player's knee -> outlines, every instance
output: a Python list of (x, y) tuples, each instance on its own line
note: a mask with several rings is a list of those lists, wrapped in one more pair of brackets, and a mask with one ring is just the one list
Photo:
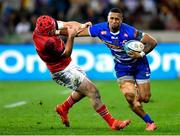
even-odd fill
[(125, 93), (125, 97), (128, 102), (128, 103), (132, 105), (135, 98), (135, 95), (132, 93)]
[(150, 99), (151, 95), (152, 94), (149, 94), (145, 96), (143, 101), (144, 103), (148, 103)]

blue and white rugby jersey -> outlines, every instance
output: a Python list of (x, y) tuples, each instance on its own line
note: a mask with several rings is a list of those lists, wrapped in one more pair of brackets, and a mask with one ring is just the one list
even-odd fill
[[(92, 37), (97, 37), (101, 39), (107, 46), (111, 51), (112, 54), (114, 58), (115, 63), (125, 64), (129, 64), (133, 63), (137, 61), (137, 59), (134, 59), (128, 56), (125, 51), (123, 47), (123, 41), (135, 40), (139, 40), (139, 42), (142, 38), (143, 33), (140, 31), (139, 31), (133, 27), (128, 25), (124, 23), (121, 24), (118, 32), (116, 33), (111, 33), (107, 22), (102, 22), (104, 23), (98, 23), (100, 24), (93, 25), (89, 27), (89, 33), (91, 36)], [(106, 43), (113, 44), (111, 45), (107, 45)]]
[[(114, 69), (115, 68), (117, 78), (123, 77), (124, 76), (128, 77), (132, 77), (137, 80), (139, 79), (140, 80), (145, 79), (145, 80), (150, 78), (150, 70), (148, 62), (146, 56), (145, 56), (141, 59), (134, 59), (128, 56), (125, 51), (123, 47), (123, 41), (136, 40), (141, 40), (143, 36), (143, 34), (142, 32), (135, 29), (135, 28), (124, 23), (121, 24), (118, 32), (116, 33), (111, 33), (107, 22), (103, 22), (105, 23), (100, 23), (89, 27), (89, 34), (93, 37), (99, 37), (109, 48), (114, 58), (115, 65)], [(107, 44), (108, 42), (109, 44), (109, 45)]]

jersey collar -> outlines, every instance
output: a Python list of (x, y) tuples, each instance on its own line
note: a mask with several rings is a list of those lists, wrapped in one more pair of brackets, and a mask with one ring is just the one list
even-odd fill
[(110, 33), (114, 35), (117, 35), (121, 32), (119, 31), (118, 31), (114, 33), (110, 31)]

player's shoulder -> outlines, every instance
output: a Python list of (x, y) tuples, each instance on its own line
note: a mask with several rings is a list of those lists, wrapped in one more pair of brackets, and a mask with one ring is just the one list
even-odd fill
[(44, 36), (39, 34), (35, 31), (33, 31), (32, 36), (33, 40), (36, 40), (44, 38), (42, 37)]
[[(32, 34), (32, 38), (34, 42), (35, 43), (37, 43), (39, 41), (40, 37), (39, 35), (38, 37), (38, 35), (34, 30)], [(35, 45), (36, 45), (37, 44), (35, 44)]]
[(136, 29), (134, 27), (125, 23), (122, 23), (121, 26), (123, 29), (128, 29), (126, 30), (131, 29)]
[(32, 38), (34, 39), (36, 36), (36, 34), (34, 30), (32, 33)]

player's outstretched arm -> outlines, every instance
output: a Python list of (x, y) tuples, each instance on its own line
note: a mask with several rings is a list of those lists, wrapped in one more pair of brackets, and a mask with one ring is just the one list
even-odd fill
[(75, 21), (64, 22), (62, 21), (57, 21), (58, 30), (56, 30), (56, 34), (58, 35), (62, 35), (67, 36), (68, 35), (67, 28), (69, 27), (73, 27), (79, 34), (81, 32), (88, 27), (92, 25), (92, 23), (91, 22), (87, 22), (83, 24)]

